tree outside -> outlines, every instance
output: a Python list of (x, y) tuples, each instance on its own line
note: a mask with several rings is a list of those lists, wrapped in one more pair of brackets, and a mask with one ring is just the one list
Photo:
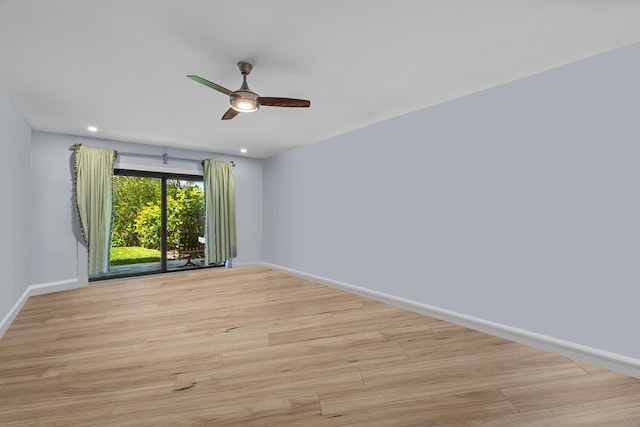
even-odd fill
[[(160, 259), (161, 239), (161, 221), (160, 180), (155, 178), (115, 176), (114, 181), (114, 217), (112, 237), (112, 254), (118, 253), (119, 259), (111, 262), (127, 263), (126, 257), (130, 256), (129, 263), (150, 262), (149, 252), (138, 250), (140, 248), (157, 251), (158, 260)], [(167, 244), (170, 258), (177, 258), (188, 245), (204, 234), (204, 194), (202, 188), (193, 182), (178, 180), (167, 180)], [(144, 260), (139, 260), (136, 255), (145, 253)]]
[(135, 229), (135, 221), (144, 206), (148, 204), (160, 204), (160, 187), (161, 183), (159, 179), (155, 178), (115, 176), (113, 183), (113, 189), (114, 201), (113, 206), (112, 247), (130, 247), (141, 246), (139, 237)]

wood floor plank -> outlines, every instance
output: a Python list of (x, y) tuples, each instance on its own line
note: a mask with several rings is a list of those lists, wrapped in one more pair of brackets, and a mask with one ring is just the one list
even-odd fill
[[(141, 419), (141, 413), (134, 409), (133, 412), (128, 412), (119, 405), (114, 408), (106, 425), (123, 427), (127, 426), (136, 427), (143, 425), (156, 426), (160, 425), (173, 426), (187, 425), (200, 426), (263, 426), (318, 425), (322, 420), (317, 395), (313, 393), (299, 393), (284, 397), (265, 397), (261, 399), (239, 399), (232, 403), (223, 402), (222, 405), (210, 400), (197, 401), (198, 405), (191, 409), (186, 405), (176, 407), (162, 415), (152, 415)], [(155, 413), (159, 412), (155, 403), (151, 402), (149, 408)]]
[(255, 363), (267, 367), (279, 367), (285, 365), (299, 367), (321, 365), (328, 363), (335, 367), (354, 366), (364, 366), (368, 364), (385, 362), (402, 363), (407, 359), (400, 346), (390, 342), (380, 345), (386, 338), (382, 332), (363, 332), (346, 336), (334, 336), (311, 341), (297, 342), (257, 349), (225, 352), (223, 356), (223, 366), (230, 366), (238, 365), (248, 367)]
[[(361, 306), (354, 309), (345, 310), (338, 313), (332, 312), (332, 316), (326, 323), (306, 326), (294, 326), (288, 330), (269, 333), (269, 345), (276, 345), (294, 342), (308, 341), (335, 336), (357, 333), (368, 330), (374, 330), (383, 331), (389, 336), (398, 331), (427, 334), (431, 332), (429, 327), (424, 321), (414, 324), (397, 316), (398, 309), (387, 310), (383, 309), (365, 309)], [(372, 317), (372, 312), (376, 313)]]
[[(449, 395), (437, 396), (429, 398), (421, 398), (393, 404), (378, 403), (359, 410), (351, 410), (325, 415), (337, 425), (345, 426), (360, 425), (385, 427), (390, 425), (397, 426), (401, 425), (451, 427), (468, 427), (466, 421), (471, 417), (483, 416), (487, 417), (512, 414), (518, 412), (499, 391), (484, 391)], [(327, 414), (324, 407), (322, 412)]]
[(520, 412), (527, 412), (535, 410), (551, 408), (558, 406), (565, 406), (631, 395), (640, 396), (640, 381), (613, 373), (609, 371), (603, 371), (593, 374), (531, 383), (502, 388), (502, 392)]
[(552, 378), (561, 378), (588, 375), (570, 360), (563, 357), (524, 347), (521, 352), (489, 354), (495, 358), (493, 363), (487, 363), (486, 359), (476, 354), (445, 358), (411, 358), (405, 363), (384, 363), (364, 366), (360, 369), (366, 384), (375, 384), (402, 380), (409, 381), (419, 378), (433, 382), (445, 382), (457, 385), (459, 380), (468, 387), (481, 386), (485, 383), (503, 387), (522, 381), (532, 382)]
[(468, 423), (470, 427), (505, 427), (509, 426), (528, 427), (571, 426), (596, 426), (619, 427), (640, 427), (640, 396), (636, 395), (625, 396), (565, 406), (558, 406), (551, 408), (472, 421)]
[(37, 405), (32, 406), (28, 417), (23, 416), (19, 411), (13, 413), (10, 411), (0, 414), (0, 425), (19, 426), (57, 426), (61, 427), (76, 426), (84, 426), (105, 425), (109, 416), (115, 405), (115, 401), (88, 402), (82, 401), (71, 402), (68, 400), (57, 402), (57, 405), (48, 405), (41, 410)]
[(238, 426), (456, 426), (570, 426), (577, 425), (640, 426), (640, 380), (492, 336), (264, 268), (202, 270), (101, 283), (74, 290), (30, 297), (0, 342), (0, 426), (154, 426), (211, 425)]

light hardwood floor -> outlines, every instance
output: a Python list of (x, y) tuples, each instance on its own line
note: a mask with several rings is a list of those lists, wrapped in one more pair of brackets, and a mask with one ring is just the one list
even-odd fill
[(293, 277), (263, 268), (225, 270), (215, 269), (95, 285), (80, 289), (30, 298), (0, 343), (0, 426), (42, 425), (47, 426), (206, 426), (460, 426), (464, 427), (523, 426), (640, 426), (640, 380), (629, 377)]

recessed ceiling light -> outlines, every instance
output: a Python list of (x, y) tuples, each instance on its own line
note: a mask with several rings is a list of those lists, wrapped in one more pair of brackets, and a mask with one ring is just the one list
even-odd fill
[(97, 127), (93, 126), (88, 126), (88, 131), (93, 132), (97, 132), (98, 128), (97, 130)]
[(241, 148), (240, 151), (242, 153), (247, 153), (247, 149), (245, 148)]

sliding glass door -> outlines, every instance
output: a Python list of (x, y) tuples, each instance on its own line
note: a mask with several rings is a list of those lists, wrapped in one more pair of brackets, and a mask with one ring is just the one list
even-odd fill
[(201, 179), (197, 181), (193, 180), (167, 179), (166, 183), (167, 195), (166, 199), (167, 203), (167, 270), (177, 270), (196, 267), (204, 265), (204, 253), (205, 249), (204, 238), (204, 230), (205, 220), (203, 183)]
[(161, 219), (162, 197), (162, 179), (158, 177), (142, 176), (116, 175), (114, 179), (113, 195), (114, 201), (110, 258), (110, 270), (108, 276), (118, 276), (157, 272), (161, 271), (161, 257), (162, 226)]
[(204, 223), (205, 219), (203, 182), (201, 176), (193, 176), (122, 170), (114, 170), (114, 205), (109, 273), (89, 278), (93, 280), (109, 278), (131, 276), (204, 267)]

